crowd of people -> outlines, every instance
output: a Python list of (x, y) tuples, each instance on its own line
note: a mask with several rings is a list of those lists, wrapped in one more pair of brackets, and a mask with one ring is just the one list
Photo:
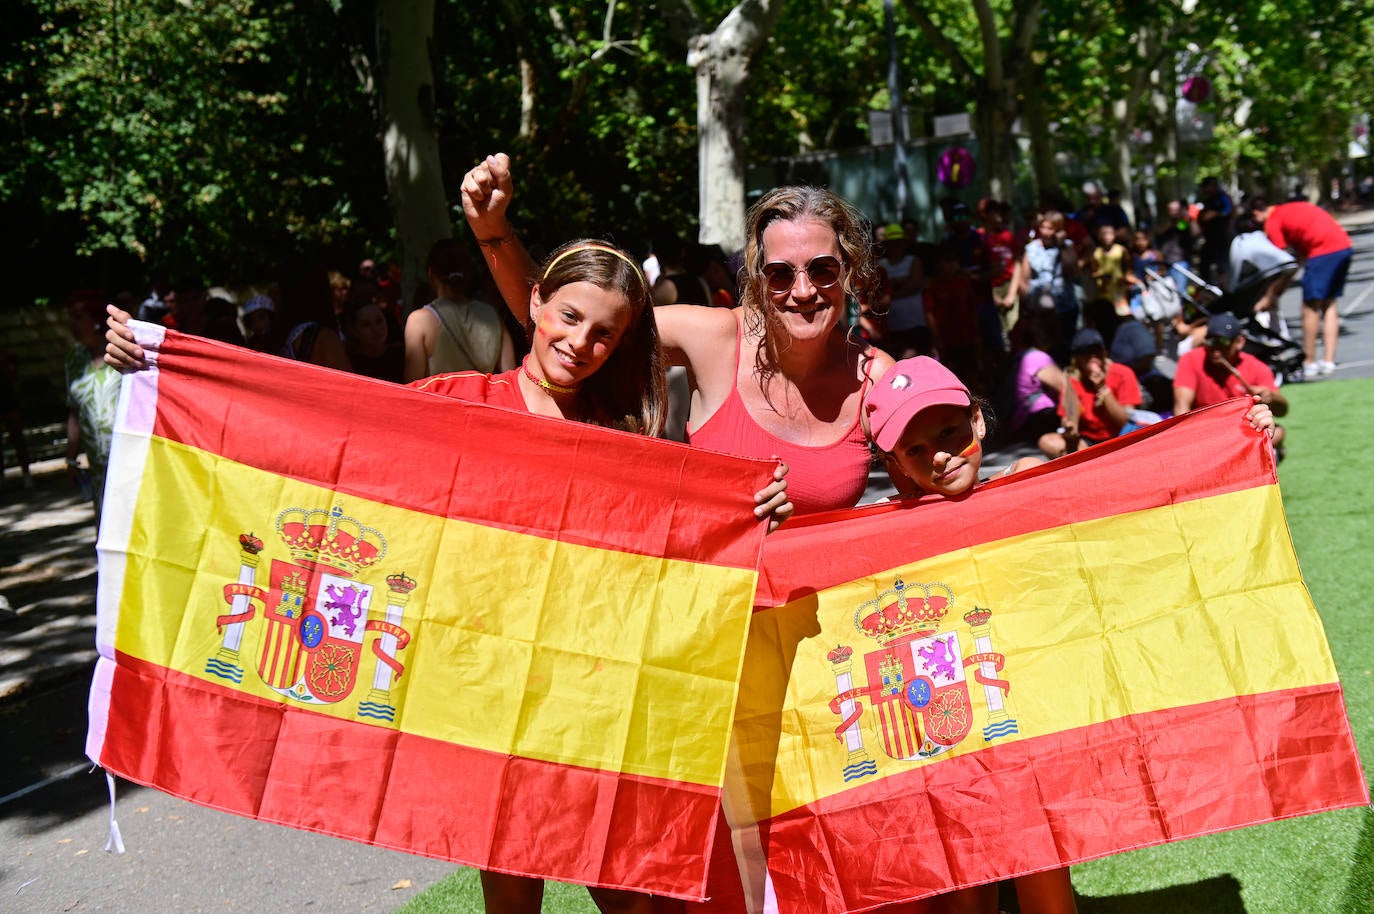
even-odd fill
[[(1006, 202), (984, 197), (973, 209), (955, 199), (942, 203), (944, 234), (936, 240), (920, 241), (914, 223), (893, 223), (873, 230), (880, 279), (873, 297), (862, 301), (858, 325), (864, 340), (896, 358), (934, 357), (998, 412), (1003, 440), (1036, 446), (1048, 459), (1095, 444), (1163, 418), (1234, 395), (1260, 396), (1281, 416), (1287, 403), (1277, 392), (1285, 375), (1249, 351), (1255, 335), (1288, 336), (1276, 303), (1293, 271), (1272, 278), (1236, 275), (1233, 241), (1254, 232), (1264, 244), (1293, 252), (1303, 269), (1302, 376), (1311, 379), (1334, 372), (1340, 318), (1334, 302), (1342, 292), (1353, 249), (1349, 237), (1325, 210), (1301, 200), (1274, 205), (1254, 197), (1239, 208), (1214, 176), (1200, 181), (1195, 201), (1168, 200), (1158, 218), (1133, 225), (1117, 194), (1091, 181), (1084, 184), (1082, 204), (1075, 209), (1062, 193), (1051, 191), (1017, 225)], [(1227, 296), (1253, 279), (1264, 281), (1253, 296)], [(1182, 378), (1172, 376), (1177, 358)], [(1282, 430), (1275, 441), (1282, 456)]]
[[(517, 187), (508, 157), (494, 154), (473, 167), (462, 183), (463, 210), (495, 290), (474, 296), (475, 271), (462, 241), (441, 241), (430, 254), (425, 302), (405, 317), (373, 275), (344, 280), (314, 268), (288, 271), (271, 290), (248, 299), (238, 317), (189, 283), (137, 308), (109, 305), (103, 362), (93, 336), (99, 315), (82, 305), (82, 325), (72, 324), (86, 365), (132, 371), (146, 366), (128, 323), (132, 312), (184, 330), (457, 398), (652, 435), (672, 426), (669, 369), (680, 369), (682, 437), (692, 446), (776, 461), (773, 484), (753, 494), (755, 516), (772, 530), (792, 516), (854, 506), (864, 494), (875, 453), (886, 465), (899, 497), (961, 498), (977, 485), (994, 411), (1005, 417), (1007, 434), (1035, 443), (1047, 459), (1099, 443), (1161, 416), (1239, 394), (1253, 399), (1247, 422), (1272, 437), (1286, 404), (1275, 384), (1244, 357), (1239, 320), (1228, 314), (1209, 316), (1202, 344), (1172, 385), (1154, 366), (1161, 328), (1144, 321), (1131, 297), (1146, 263), (1167, 270), (1166, 243), (1201, 259), (1207, 236), (1199, 219), (1134, 233), (1121, 206), (1095, 188), (1079, 211), (1049, 194), (1021, 232), (1009, 206), (993, 199), (944, 206), (945, 233), (937, 242), (919, 242), (916, 224), (893, 223), (875, 231), (851, 203), (822, 188), (785, 186), (763, 194), (746, 215), (745, 248), (732, 260), (719, 250), (689, 245), (667, 234), (655, 240), (650, 259), (593, 238), (565, 243), (537, 264), (506, 216)], [(488, 912), (538, 911), (543, 883), (529, 877), (484, 871), (482, 885)], [(1066, 869), (1017, 880), (1022, 911), (1050, 914), (1075, 910)], [(601, 911), (660, 912), (682, 905), (631, 893), (595, 889), (592, 896)], [(992, 912), (997, 892), (984, 886), (946, 896), (945, 909)], [(1006, 470), (1013, 473), (1042, 461), (1027, 457)]]

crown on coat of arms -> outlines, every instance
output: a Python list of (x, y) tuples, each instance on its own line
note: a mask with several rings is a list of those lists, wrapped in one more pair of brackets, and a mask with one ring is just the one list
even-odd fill
[(278, 533), (296, 561), (302, 564), (323, 566), (352, 575), (379, 562), (386, 555), (387, 545), (382, 533), (344, 514), (341, 506), (336, 505), (330, 510), (294, 507), (285, 509), (278, 515), (275, 524)]
[(885, 643), (910, 635), (935, 632), (954, 603), (954, 593), (948, 586), (940, 583), (909, 585), (897, 577), (892, 588), (882, 592), (874, 599), (861, 604), (855, 614), (854, 621), (856, 629), (863, 634)]
[(964, 614), (963, 618), (971, 627), (975, 627), (987, 624), (992, 614), (992, 610), (982, 607), (977, 607)]
[(417, 582), (404, 573), (400, 573), (387, 576), (386, 581), (389, 588), (392, 592), (400, 594), (407, 594), (413, 591), (417, 587)]

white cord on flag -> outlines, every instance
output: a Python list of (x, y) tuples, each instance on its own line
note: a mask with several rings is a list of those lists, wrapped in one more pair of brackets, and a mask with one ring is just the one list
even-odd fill
[(125, 854), (125, 846), (115, 816), (115, 781), (112, 775), (107, 771), (106, 776), (110, 802), (109, 835), (105, 849), (105, 853)]

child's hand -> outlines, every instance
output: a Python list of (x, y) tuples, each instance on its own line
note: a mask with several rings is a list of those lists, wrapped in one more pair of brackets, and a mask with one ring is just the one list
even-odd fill
[(506, 212), (513, 196), (513, 183), (510, 171), (510, 159), (504, 152), (485, 159), (466, 174), (461, 185), (461, 192), (463, 208), (468, 221), (479, 241), (505, 237), (511, 229), (506, 219)]
[(1261, 397), (1257, 395), (1253, 397), (1254, 403), (1247, 413), (1246, 417), (1252, 428), (1265, 432), (1270, 439), (1274, 437), (1276, 424), (1272, 411), (1269, 406), (1261, 401)]
[(128, 325), (130, 315), (113, 304), (107, 304), (107, 343), (104, 361), (123, 373), (127, 373), (144, 369), (148, 367), (143, 350), (135, 342), (134, 333)]
[(1100, 387), (1106, 380), (1107, 375), (1105, 365), (1101, 359), (1095, 357), (1087, 361), (1085, 372), (1085, 380), (1094, 388)]
[(769, 521), (768, 532), (773, 532), (792, 515), (794, 508), (786, 493), (787, 485), (785, 477), (788, 471), (788, 465), (780, 461), (774, 471), (774, 481), (754, 496), (756, 504), (754, 511), (755, 516), (761, 519), (767, 516)]

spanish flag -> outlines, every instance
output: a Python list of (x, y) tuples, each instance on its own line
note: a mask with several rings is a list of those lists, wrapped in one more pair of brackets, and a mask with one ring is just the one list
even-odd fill
[(1270, 446), (1244, 419), (1248, 402), (1233, 400), (976, 490), (965, 499), (904, 502), (796, 521), (769, 538), (741, 684), (726, 802), (733, 840), (719, 840), (709, 910), (821, 913), (858, 911), (1225, 829), (1369, 802), (1332, 659), (1288, 536)]
[(703, 897), (764, 527), (752, 516), (753, 494), (771, 479), (772, 463), (729, 458), (623, 433), (468, 403), (133, 324), (155, 367), (124, 377), (99, 545), (98, 664), (92, 690), (88, 755), (111, 773), (204, 805), (268, 821), (494, 870), (694, 899)]

